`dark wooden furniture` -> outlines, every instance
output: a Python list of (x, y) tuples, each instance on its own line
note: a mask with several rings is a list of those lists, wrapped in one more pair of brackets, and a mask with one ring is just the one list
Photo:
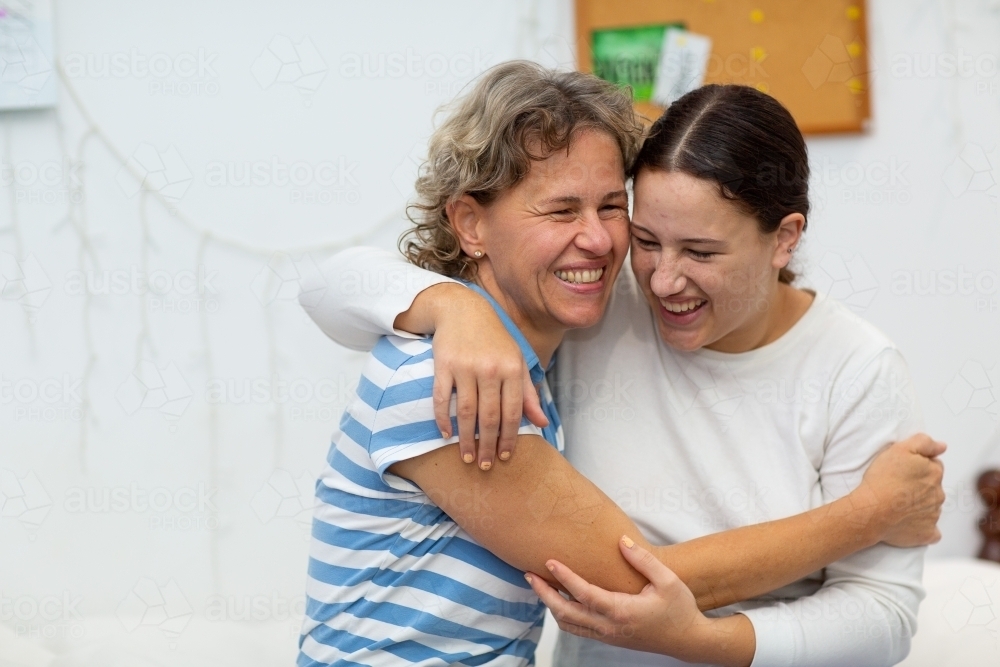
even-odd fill
[(984, 543), (979, 558), (1000, 563), (1000, 470), (993, 469), (985, 472), (978, 478), (977, 489), (980, 497), (986, 507), (986, 514), (979, 520), (979, 528), (984, 537)]

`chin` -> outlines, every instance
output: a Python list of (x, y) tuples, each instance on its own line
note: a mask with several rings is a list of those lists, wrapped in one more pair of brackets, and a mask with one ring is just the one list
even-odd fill
[(692, 352), (704, 347), (705, 344), (699, 332), (681, 332), (669, 328), (660, 322), (659, 329), (659, 334), (662, 341), (669, 346), (674, 349), (685, 352)]
[(562, 326), (568, 329), (576, 329), (592, 327), (600, 322), (604, 314), (604, 308), (598, 309), (591, 309), (572, 311), (566, 311), (558, 314), (557, 319)]

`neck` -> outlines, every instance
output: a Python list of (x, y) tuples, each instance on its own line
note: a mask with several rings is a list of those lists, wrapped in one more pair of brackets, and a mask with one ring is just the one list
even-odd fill
[(519, 308), (517, 304), (500, 289), (491, 271), (485, 269), (481, 263), (475, 282), (494, 298), (522, 333), (537, 356), (543, 369), (547, 368), (566, 332), (566, 328), (541, 327), (537, 325)]
[(712, 350), (729, 353), (747, 352), (767, 345), (777, 340), (791, 329), (809, 309), (813, 299), (813, 295), (783, 283), (778, 282), (773, 285), (767, 300), (767, 309), (750, 322), (716, 342), (705, 347)]

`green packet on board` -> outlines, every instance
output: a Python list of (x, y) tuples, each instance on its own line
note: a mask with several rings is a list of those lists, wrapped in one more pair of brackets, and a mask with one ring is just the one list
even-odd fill
[(671, 27), (684, 28), (683, 23), (594, 30), (591, 38), (592, 72), (599, 77), (615, 84), (632, 87), (635, 101), (647, 101), (651, 100), (666, 30)]

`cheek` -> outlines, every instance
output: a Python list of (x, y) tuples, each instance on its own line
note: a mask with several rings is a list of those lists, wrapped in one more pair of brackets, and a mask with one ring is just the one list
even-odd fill
[(648, 289), (651, 278), (656, 266), (656, 254), (638, 247), (638, 245), (633, 243), (630, 248), (630, 259), (632, 270), (638, 282), (644, 290)]

